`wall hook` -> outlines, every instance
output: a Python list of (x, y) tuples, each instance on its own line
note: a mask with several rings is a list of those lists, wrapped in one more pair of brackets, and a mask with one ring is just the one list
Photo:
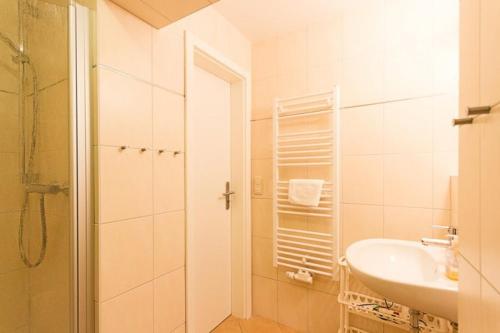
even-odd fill
[(146, 151), (148, 149), (144, 148), (141, 148), (140, 151), (142, 153)]
[(123, 151), (128, 148), (127, 147), (127, 146), (120, 146), (119, 149), (119, 151)]
[(182, 151), (174, 151), (173, 154), (174, 157), (182, 153), (180, 152)]
[(158, 149), (158, 154), (160, 154), (164, 153), (165, 150), (164, 149), (160, 149), (159, 151)]

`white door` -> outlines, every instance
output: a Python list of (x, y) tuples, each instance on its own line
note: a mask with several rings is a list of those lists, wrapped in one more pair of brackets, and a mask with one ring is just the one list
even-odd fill
[(231, 227), (230, 210), (226, 210), (224, 195), (226, 182), (230, 181), (230, 84), (195, 65), (192, 87), (189, 97), (190, 111), (187, 117), (187, 239), (187, 328), (190, 333), (202, 333), (209, 332), (231, 314)]

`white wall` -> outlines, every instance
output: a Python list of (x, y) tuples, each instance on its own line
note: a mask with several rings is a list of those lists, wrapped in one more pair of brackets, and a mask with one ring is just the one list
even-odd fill
[[(323, 308), (336, 309), (334, 295), (339, 291), (333, 286), (326, 288), (317, 282), (311, 287), (300, 286), (283, 277), (272, 265), (272, 239), (271, 226), (272, 164), (272, 102), (275, 97), (286, 97), (330, 89), (335, 84), (340, 85), (342, 146), (342, 189), (341, 206), (343, 233), (340, 238), (344, 249), (354, 241), (366, 238), (381, 237), (417, 240), (424, 236), (438, 236), (431, 228), (432, 224), (450, 225), (450, 175), (457, 174), (457, 134), (450, 124), (458, 110), (458, 0), (434, 1), (430, 0), (346, 1), (344, 13), (328, 21), (315, 24), (298, 31), (253, 45), (253, 132), (253, 175), (264, 178), (264, 191), (262, 195), (253, 194), (254, 214), (254, 265), (254, 312), (281, 321), (297, 329), (313, 332), (332, 331), (337, 319), (322, 323), (323, 327), (317, 327), (319, 319), (314, 317), (319, 303), (316, 288), (324, 298)], [(376, 333), (384, 329), (380, 325), (370, 329)]]
[(493, 0), (461, 0), (460, 41), (460, 115), (465, 118), (469, 106), (489, 105), (498, 104), (492, 110), (490, 115), (485, 115), (475, 119), (473, 124), (460, 127), (459, 213), (458, 218), (460, 237), (460, 264), (459, 321), (461, 333), (483, 333), (500, 331), (500, 250), (498, 236), (500, 232), (500, 145), (500, 115), (498, 102), (500, 102), (500, 49), (497, 42), (500, 31), (500, 2)]
[[(98, 242), (96, 295), (98, 327), (100, 333), (131, 332), (185, 332), (185, 292), (184, 161), (184, 31), (188, 30), (246, 69), (250, 67), (250, 44), (238, 31), (213, 9), (207, 8), (160, 30), (155, 29), (106, 0), (99, 0), (97, 8), (97, 48), (98, 106), (95, 118), (96, 195), (97, 199), (95, 228)], [(173, 151), (181, 151), (180, 155), (173, 156)], [(120, 146), (127, 146), (126, 150), (120, 150)]]

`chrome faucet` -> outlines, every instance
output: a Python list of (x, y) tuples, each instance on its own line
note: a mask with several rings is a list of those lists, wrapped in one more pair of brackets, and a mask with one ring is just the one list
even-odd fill
[(421, 243), (425, 246), (451, 247), (452, 246), (452, 242), (457, 235), (457, 228), (450, 226), (433, 225), (432, 228), (436, 229), (447, 230), (447, 238), (445, 239), (427, 238), (425, 237), (421, 239)]

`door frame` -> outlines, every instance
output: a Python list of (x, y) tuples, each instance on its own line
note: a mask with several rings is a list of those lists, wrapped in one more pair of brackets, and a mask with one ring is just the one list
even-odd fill
[(186, 150), (185, 154), (186, 184), (185, 200), (186, 206), (186, 316), (189, 317), (189, 297), (190, 267), (189, 252), (191, 219), (189, 197), (190, 180), (188, 168), (190, 161), (190, 144), (189, 130), (193, 104), (191, 100), (195, 67), (201, 68), (229, 83), (231, 91), (231, 185), (236, 194), (232, 199), (231, 222), (231, 313), (238, 317), (248, 319), (251, 315), (252, 294), (251, 277), (251, 187), (250, 183), (251, 175), (250, 145), (251, 141), (250, 128), (251, 79), (249, 72), (237, 65), (222, 53), (216, 50), (186, 30), (185, 35), (185, 134)]
[(94, 332), (95, 323), (94, 310), (94, 258), (93, 211), (92, 181), (91, 126), (92, 93), (91, 52), (94, 40), (91, 35), (91, 25), (94, 19), (94, 10), (78, 3), (69, 3), (68, 8), (69, 83), (70, 143), (70, 205), (72, 230), (71, 231), (71, 273), (72, 284), (71, 293), (71, 331), (81, 333)]

